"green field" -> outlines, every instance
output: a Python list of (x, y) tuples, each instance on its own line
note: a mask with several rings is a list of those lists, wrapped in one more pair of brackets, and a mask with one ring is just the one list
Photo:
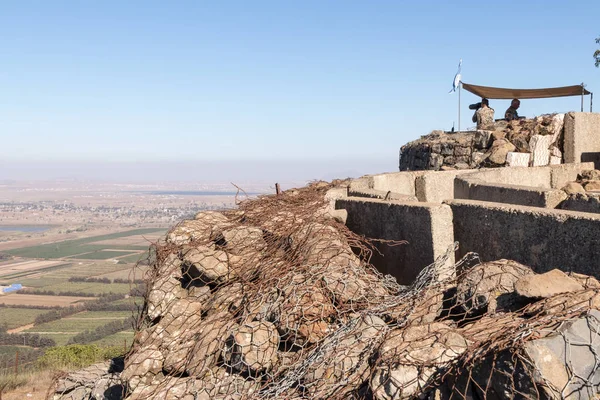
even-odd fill
[(109, 347), (116, 346), (125, 348), (129, 349), (133, 340), (134, 336), (134, 331), (121, 331), (123, 332), (118, 332), (112, 335), (107, 336), (99, 340), (93, 342), (90, 344), (95, 344), (101, 347)]
[(33, 323), (36, 317), (41, 314), (48, 312), (49, 310), (38, 309), (18, 308), (10, 308), (4, 307), (0, 309), (0, 326), (6, 326), (7, 329), (12, 329), (29, 324)]
[(60, 283), (55, 284), (33, 289), (32, 292), (54, 291), (57, 294), (61, 292), (70, 292), (83, 293), (97, 295), (113, 293), (118, 294), (128, 294), (133, 286), (128, 283), (112, 283), (108, 284), (104, 283), (72, 282), (65, 281)]
[(120, 319), (130, 317), (133, 315), (131, 311), (85, 311), (68, 317), (67, 319), (76, 319), (80, 320), (87, 319), (97, 319), (101, 318), (108, 319)]
[(110, 234), (102, 235), (79, 239), (69, 240), (55, 243), (9, 250), (5, 253), (15, 256), (30, 258), (37, 258), (50, 259), (70, 257), (80, 254), (96, 252), (103, 250), (107, 248), (121, 250), (146, 250), (148, 247), (140, 246), (130, 246), (91, 244), (90, 243), (99, 241), (116, 239), (131, 236), (152, 233), (165, 230), (161, 228), (145, 228)]
[(127, 263), (137, 263), (138, 261), (146, 259), (149, 254), (146, 250), (146, 252), (140, 254), (140, 253), (131, 255), (124, 257), (118, 259), (121, 261), (123, 261)]
[(124, 256), (128, 256), (134, 253), (127, 251), (120, 251), (104, 250), (100, 250), (102, 251), (97, 251), (89, 253), (81, 254), (74, 256), (68, 258), (82, 259), (103, 260)]

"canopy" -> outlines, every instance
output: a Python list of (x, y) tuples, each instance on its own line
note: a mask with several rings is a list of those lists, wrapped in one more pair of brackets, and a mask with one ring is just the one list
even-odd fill
[(552, 88), (530, 89), (519, 89), (499, 88), (475, 85), (464, 83), (462, 83), (462, 87), (466, 90), (482, 98), (495, 99), (531, 99), (556, 97), (577, 96), (589, 95), (592, 92), (587, 91), (582, 84), (578, 85)]

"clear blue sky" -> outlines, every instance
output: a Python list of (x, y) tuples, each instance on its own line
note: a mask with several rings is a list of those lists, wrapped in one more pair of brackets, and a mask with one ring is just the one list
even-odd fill
[[(0, 159), (7, 161), (105, 161), (334, 159), (339, 157), (389, 161), (391, 171), (396, 167), (399, 146), (434, 129), (449, 129), (456, 120), (456, 94), (448, 94), (459, 57), (463, 59), (463, 80), (478, 84), (509, 87), (540, 87), (587, 83), (590, 90), (597, 92), (600, 111), (600, 70), (593, 66), (594, 37), (600, 36), (600, 1), (318, 1), (3, 1), (0, 12)], [(579, 109), (579, 98), (523, 101), (521, 111), (526, 115)], [(463, 91), (463, 127), (467, 127), (471, 115), (466, 106), (478, 99)], [(496, 101), (491, 104), (501, 114), (508, 103)]]

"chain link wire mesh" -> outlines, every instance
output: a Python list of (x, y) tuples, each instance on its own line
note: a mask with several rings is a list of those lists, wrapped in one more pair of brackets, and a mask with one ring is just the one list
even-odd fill
[(519, 282), (538, 275), (524, 265), (506, 260), (482, 263), (474, 253), (453, 264), (456, 246), (423, 270), (410, 286), (401, 286), (391, 277), (381, 275), (369, 261), (380, 245), (403, 245), (403, 242), (377, 241), (357, 235), (331, 216), (326, 192), (335, 185), (320, 182), (300, 189), (240, 202), (237, 209), (221, 212), (207, 211), (174, 227), (163, 242), (153, 245), (147, 276), (144, 306), (133, 345), (121, 374), (128, 399), (406, 399), (595, 398), (600, 380), (598, 368), (600, 284), (593, 278), (575, 274), (563, 275), (572, 287), (565, 293), (527, 297), (514, 288)]

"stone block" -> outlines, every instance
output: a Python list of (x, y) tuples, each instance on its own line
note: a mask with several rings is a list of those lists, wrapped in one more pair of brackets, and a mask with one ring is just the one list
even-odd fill
[(473, 143), (475, 148), (480, 149), (487, 149), (491, 145), (492, 131), (484, 130), (477, 130), (474, 137)]
[(548, 165), (550, 161), (550, 147), (552, 143), (553, 137), (550, 135), (533, 135), (530, 140), (529, 144), (532, 155), (532, 166), (541, 166)]
[(571, 112), (565, 115), (564, 120), (564, 157), (565, 163), (595, 162), (596, 168), (600, 168), (600, 113)]
[(441, 151), (440, 153), (445, 156), (450, 156), (454, 154), (454, 146), (450, 143), (442, 143), (441, 146)]
[(479, 152), (473, 152), (471, 156), (471, 162), (476, 165), (477, 165), (484, 161), (486, 157), (485, 153)]
[(509, 167), (528, 167), (530, 162), (531, 155), (528, 153), (508, 152), (506, 162)]
[(439, 170), (443, 164), (444, 160), (444, 157), (439, 154), (433, 153), (430, 155), (429, 164), (432, 170)]
[(449, 165), (454, 165), (456, 162), (456, 160), (454, 156), (446, 156), (444, 159), (444, 164)]
[(454, 148), (454, 155), (459, 156), (466, 156), (470, 155), (472, 151), (471, 148), (467, 147), (460, 147), (458, 146)]

